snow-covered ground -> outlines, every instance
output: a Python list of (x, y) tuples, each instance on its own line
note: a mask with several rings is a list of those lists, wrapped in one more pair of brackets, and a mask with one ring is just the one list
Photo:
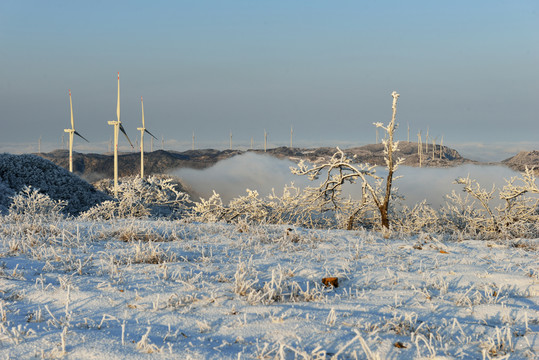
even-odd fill
[[(152, 220), (123, 220), (115, 222), (84, 222), (72, 220), (40, 224), (11, 223), (4, 219), (0, 230), (0, 354), (2, 359), (49, 358), (87, 359), (144, 358), (207, 359), (302, 359), (493, 358), (530, 359), (539, 357), (539, 273), (538, 240), (442, 242), (428, 235), (408, 238), (363, 231), (312, 230), (282, 226), (205, 224)], [(339, 288), (327, 288), (322, 285), (321, 278), (338, 276)]]

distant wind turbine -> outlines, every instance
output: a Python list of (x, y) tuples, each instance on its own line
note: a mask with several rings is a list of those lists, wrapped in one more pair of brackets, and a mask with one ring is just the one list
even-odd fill
[(70, 108), (71, 118), (71, 125), (72, 125), (71, 129), (64, 129), (64, 133), (65, 132), (69, 134), (69, 171), (73, 173), (73, 158), (72, 154), (73, 150), (73, 136), (74, 134), (78, 136), (88, 142), (90, 142), (75, 130), (74, 123), (73, 110), (72, 103), (71, 90), (69, 89)]
[(143, 142), (144, 134), (145, 132), (157, 140), (158, 139), (145, 128), (144, 110), (143, 103), (143, 99), (141, 95), (142, 120), (142, 127), (136, 129), (141, 132), (140, 146), (141, 158), (141, 178), (144, 178), (144, 140)]
[(265, 129), (264, 130), (264, 152), (268, 151), (267, 150), (267, 133)]
[(120, 120), (120, 82), (119, 71), (118, 74), (118, 87), (117, 110), (117, 121), (108, 121), (108, 124), (114, 126), (114, 194), (116, 198), (118, 194), (118, 142), (119, 130), (123, 133), (129, 142), (132, 148), (134, 148)]

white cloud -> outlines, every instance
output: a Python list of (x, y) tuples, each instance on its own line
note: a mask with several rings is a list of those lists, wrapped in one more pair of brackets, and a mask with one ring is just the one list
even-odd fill
[[(182, 178), (196, 193), (205, 198), (209, 197), (213, 190), (220, 194), (225, 202), (239, 195), (245, 194), (245, 189), (257, 190), (263, 196), (269, 195), (273, 187), (279, 194), (284, 186), (292, 182), (301, 187), (317, 185), (321, 180), (311, 182), (307, 178), (291, 174), (289, 168), (295, 164), (287, 160), (281, 160), (268, 156), (251, 153), (248, 153), (219, 162), (214, 166), (204, 170), (182, 169), (173, 174)], [(485, 188), (489, 189), (494, 185), (499, 187), (505, 185), (505, 180), (519, 174), (503, 166), (473, 165), (469, 164), (451, 168), (426, 168), (400, 167), (396, 175), (403, 176), (393, 183), (399, 190), (399, 194), (406, 196), (405, 204), (412, 205), (426, 199), (432, 206), (437, 207), (443, 203), (444, 195), (449, 194), (452, 190), (461, 191), (461, 186), (452, 183), (456, 178), (469, 176), (475, 179)], [(344, 195), (350, 194), (353, 198), (360, 196), (361, 186), (346, 184), (344, 188)], [(384, 176), (384, 169), (380, 167), (377, 171), (378, 175)]]

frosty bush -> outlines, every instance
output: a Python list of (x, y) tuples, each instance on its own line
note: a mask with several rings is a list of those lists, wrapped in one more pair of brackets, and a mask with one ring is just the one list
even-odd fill
[[(118, 199), (104, 202), (82, 214), (82, 218), (91, 219), (103, 219), (107, 220), (115, 218), (142, 217), (152, 216), (156, 217), (179, 218), (185, 215), (190, 211), (192, 204), (189, 195), (179, 189), (179, 184), (175, 183), (173, 179), (165, 176), (151, 176), (142, 180), (140, 177), (127, 177), (120, 179), (118, 190)], [(96, 183), (97, 188), (111, 195), (114, 193), (114, 185), (111, 180), (107, 179)]]
[(150, 215), (150, 211), (142, 203), (134, 201), (134, 198), (123, 198), (120, 200), (109, 200), (93, 207), (80, 215), (80, 219), (91, 220), (109, 220), (125, 218), (138, 218), (147, 217)]
[[(456, 233), (468, 236), (477, 236), (487, 238), (496, 238), (535, 237), (539, 236), (538, 224), (539, 220), (539, 191), (533, 169), (527, 169), (520, 176), (508, 180), (501, 190), (493, 187), (489, 190), (484, 189), (477, 181), (469, 178), (460, 178), (455, 180), (456, 184), (462, 185), (465, 196), (459, 195), (454, 191), (448, 196), (446, 205), (441, 209), (439, 218), (447, 232)], [(491, 203), (496, 198), (502, 201), (501, 205), (495, 206)]]
[[(291, 224), (299, 226), (314, 228), (341, 227), (338, 223), (341, 218), (339, 210), (346, 208), (346, 204), (342, 203), (340, 207), (335, 208), (331, 206), (327, 206), (327, 202), (319, 196), (319, 194), (315, 188), (308, 187), (303, 190), (291, 184), (284, 187), (282, 196), (276, 195), (274, 191), (268, 197), (269, 205), (271, 209), (269, 223), (278, 224)], [(352, 202), (351, 198), (346, 200)]]
[(64, 216), (62, 212), (67, 204), (67, 201), (55, 200), (51, 199), (47, 194), (40, 193), (39, 190), (31, 187), (25, 186), (19, 193), (12, 198), (12, 203), (9, 209), (8, 219), (19, 222), (29, 222), (33, 223), (43, 221), (54, 221), (62, 219)]
[(247, 194), (231, 200), (228, 205), (224, 204), (219, 194), (215, 193), (208, 199), (202, 199), (194, 204), (193, 211), (190, 218), (195, 221), (206, 222), (218, 222), (247, 223), (290, 224), (314, 228), (331, 227), (337, 227), (339, 216), (331, 209), (325, 209), (316, 197), (315, 193), (309, 188), (302, 190), (292, 184), (284, 187), (282, 196), (276, 195), (274, 191), (266, 197), (261, 197), (257, 191), (246, 189)]

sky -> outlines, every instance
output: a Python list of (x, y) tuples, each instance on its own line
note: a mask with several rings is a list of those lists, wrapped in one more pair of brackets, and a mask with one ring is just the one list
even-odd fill
[[(473, 158), (501, 160), (507, 154), (539, 148), (537, 98), (539, 91), (539, 1), (526, 1), (317, 1), (124, 1), (1, 1), (0, 7), (0, 151), (25, 152), (37, 151), (40, 136), (43, 152), (62, 147), (61, 138), (70, 121), (68, 89), (72, 90), (75, 128), (91, 142), (75, 139), (75, 151), (106, 152), (114, 129), (106, 123), (116, 118), (117, 71), (121, 79), (121, 120), (133, 143), (140, 137), (141, 115), (140, 96), (144, 97), (146, 128), (160, 139), (153, 146), (182, 151), (190, 149), (194, 131), (196, 148), (228, 148), (230, 132), (234, 148), (249, 148), (252, 137), (256, 148), (263, 147), (264, 129), (268, 134), (268, 146), (288, 146), (292, 126), (295, 146), (354, 146), (376, 141), (374, 122), (388, 122), (391, 117), (391, 91), (400, 93), (397, 114), (397, 138), (404, 140), (417, 140), (418, 131), (446, 144)], [(121, 138), (120, 149), (128, 150), (128, 142)], [(149, 151), (149, 136), (144, 141)]]

